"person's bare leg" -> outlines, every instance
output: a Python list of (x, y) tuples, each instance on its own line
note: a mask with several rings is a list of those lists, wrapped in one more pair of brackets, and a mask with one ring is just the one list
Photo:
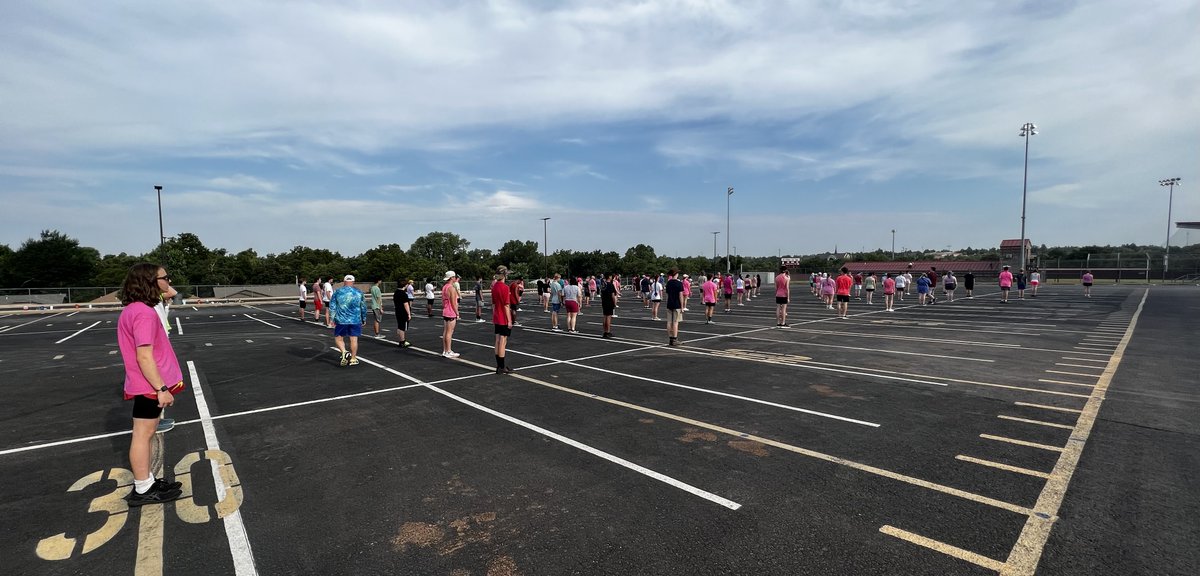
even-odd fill
[(343, 356), (346, 351), (345, 342), (343, 337), (339, 336), (335, 336), (334, 341), (335, 339), (335, 345), (339, 351)]
[(129, 452), (130, 466), (136, 480), (147, 480), (150, 476), (150, 465), (152, 449), (151, 441), (158, 425), (159, 419), (133, 418), (132, 434)]
[(358, 338), (353, 336), (349, 336), (350, 344), (350, 350), (352, 359), (355, 359), (357, 356), (358, 342)]

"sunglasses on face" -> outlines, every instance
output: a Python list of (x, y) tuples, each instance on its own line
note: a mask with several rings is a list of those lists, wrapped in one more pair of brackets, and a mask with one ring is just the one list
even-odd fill
[(158, 276), (157, 275), (156, 280), (165, 280), (169, 283), (171, 281), (171, 277), (169, 275), (165, 275), (163, 276)]

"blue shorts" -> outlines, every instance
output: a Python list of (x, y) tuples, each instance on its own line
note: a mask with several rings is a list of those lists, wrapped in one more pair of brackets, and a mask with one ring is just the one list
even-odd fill
[(553, 312), (559, 312), (561, 308), (561, 303), (552, 303), (551, 306)]
[(352, 337), (357, 337), (361, 336), (362, 330), (362, 324), (336, 324), (334, 330), (334, 337), (343, 337), (347, 336)]

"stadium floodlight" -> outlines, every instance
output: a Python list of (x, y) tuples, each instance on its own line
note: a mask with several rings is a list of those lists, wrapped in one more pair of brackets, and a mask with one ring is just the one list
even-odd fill
[(1170, 188), (1169, 196), (1166, 239), (1165, 246), (1163, 280), (1166, 282), (1169, 264), (1170, 235), (1171, 227), (1171, 217), (1173, 201), (1173, 188), (1178, 185), (1181, 179), (1176, 177), (1160, 180), (1159, 181), (1160, 186), (1165, 186)]
[(1026, 123), (1020, 129), (1019, 136), (1025, 138), (1025, 153), (1023, 183), (1021, 220), (1021, 228), (1020, 251), (1021, 255), (1020, 270), (1025, 270), (1027, 263), (1027, 256), (1025, 242), (1026, 207), (1027, 189), (1029, 138), (1033, 135), (1038, 134), (1036, 125), (1032, 123)]

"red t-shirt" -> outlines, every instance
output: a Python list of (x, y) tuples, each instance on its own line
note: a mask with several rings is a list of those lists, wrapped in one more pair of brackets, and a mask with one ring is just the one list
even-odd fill
[(853, 280), (847, 273), (839, 276), (835, 279), (836, 285), (836, 294), (839, 295), (849, 296), (853, 284)]
[(491, 292), (491, 298), (493, 310), (493, 322), (494, 324), (507, 326), (509, 322), (508, 317), (505, 313), (505, 307), (511, 305), (510, 292), (508, 288), (503, 281), (498, 280), (492, 285)]

